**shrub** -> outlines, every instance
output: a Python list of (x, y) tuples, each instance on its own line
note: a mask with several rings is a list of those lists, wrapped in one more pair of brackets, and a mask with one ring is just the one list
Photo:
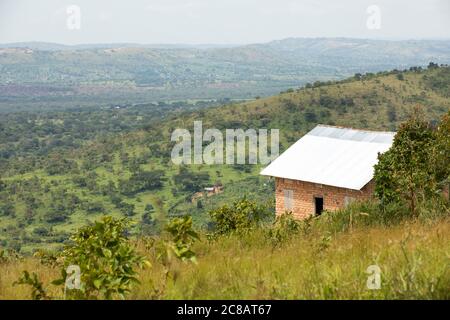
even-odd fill
[(213, 221), (215, 230), (215, 234), (226, 234), (232, 232), (243, 232), (253, 228), (268, 220), (271, 216), (271, 214), (267, 208), (267, 207), (259, 205), (255, 202), (244, 198), (238, 201), (237, 201), (230, 207), (226, 205), (211, 211), (209, 213)]
[(128, 203), (124, 201), (122, 201), (118, 206), (119, 209), (122, 214), (128, 217), (134, 216), (136, 214), (134, 210), (135, 210), (135, 205), (133, 204)]
[(287, 212), (277, 217), (272, 227), (268, 229), (268, 236), (274, 246), (279, 245), (283, 243), (287, 240), (292, 236), (298, 233), (301, 229), (301, 222), (293, 217), (292, 213)]
[(0, 216), (9, 216), (14, 217), (15, 215), (15, 207), (13, 203), (11, 202), (7, 202), (5, 203), (0, 205)]
[(50, 228), (46, 227), (36, 227), (33, 231), (33, 233), (39, 236), (43, 236), (44, 237), (50, 235), (51, 232)]
[(137, 283), (135, 267), (142, 267), (150, 263), (136, 252), (126, 237), (125, 234), (128, 223), (126, 219), (115, 219), (109, 216), (105, 216), (101, 220), (96, 222), (92, 225), (81, 228), (76, 234), (71, 237), (72, 243), (66, 246), (62, 253), (64, 261), (64, 268), (62, 271), (62, 278), (52, 282), (57, 285), (64, 285), (67, 274), (65, 270), (68, 266), (73, 265), (79, 266), (81, 273), (81, 283), (82, 285), (80, 290), (73, 290), (73, 297), (90, 299), (95, 298), (102, 297), (110, 299), (117, 295), (122, 298), (129, 292), (133, 283)]
[(192, 246), (199, 238), (198, 233), (193, 230), (192, 225), (192, 216), (182, 216), (184, 217), (175, 218), (171, 220), (165, 228), (165, 229), (172, 238), (166, 242), (166, 247), (167, 249), (165, 253), (166, 257), (165, 259), (170, 259), (170, 257), (174, 255), (174, 256), (182, 261), (190, 261), (196, 263), (196, 255), (192, 250)]
[(119, 187), (122, 193), (130, 196), (143, 191), (159, 189), (163, 186), (164, 176), (165, 176), (164, 171), (160, 170), (156, 170), (154, 171), (139, 171), (135, 173), (131, 176), (129, 180), (124, 180), (120, 181)]

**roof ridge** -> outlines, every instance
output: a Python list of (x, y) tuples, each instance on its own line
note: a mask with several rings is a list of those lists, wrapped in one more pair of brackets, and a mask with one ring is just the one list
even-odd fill
[(365, 132), (372, 133), (381, 133), (396, 134), (396, 132), (394, 131), (382, 131), (366, 129), (361, 129), (350, 127), (341, 126), (333, 125), (322, 124), (318, 124), (313, 128), (321, 127), (325, 127), (332, 128), (349, 130)]

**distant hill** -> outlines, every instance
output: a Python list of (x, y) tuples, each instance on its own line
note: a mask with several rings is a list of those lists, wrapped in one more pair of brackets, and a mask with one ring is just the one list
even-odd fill
[(395, 41), (336, 38), (292, 38), (267, 43), (228, 47), (211, 45), (190, 46), (186, 45), (95, 44), (70, 46), (48, 43), (21, 43), (0, 45), (0, 106), (35, 105), (50, 103), (58, 104), (65, 103), (84, 104), (194, 99), (249, 98), (272, 95), (291, 87), (297, 87), (311, 81), (343, 79), (356, 73), (374, 72), (391, 69), (403, 70), (413, 66), (425, 66), (431, 61), (440, 64), (450, 64), (450, 41), (421, 40)]
[(0, 43), (0, 48), (26, 48), (34, 50), (48, 51), (79, 50), (119, 48), (142, 48), (165, 49), (170, 49), (193, 48), (199, 49), (216, 48), (224, 48), (235, 47), (239, 45), (217, 44), (150, 44), (128, 43), (102, 43), (82, 44), (70, 45), (48, 42), (40, 42), (26, 42)]

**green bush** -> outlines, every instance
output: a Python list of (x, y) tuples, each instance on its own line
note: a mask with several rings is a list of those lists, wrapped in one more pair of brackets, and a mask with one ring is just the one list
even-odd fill
[(274, 223), (268, 230), (268, 237), (273, 245), (277, 246), (283, 243), (301, 230), (301, 222), (293, 217), (292, 213), (287, 212), (277, 217)]
[(138, 283), (135, 268), (150, 264), (149, 262), (136, 252), (128, 240), (125, 235), (128, 224), (126, 219), (115, 219), (109, 216), (105, 216), (101, 220), (94, 223), (93, 225), (84, 227), (71, 237), (72, 243), (66, 246), (62, 253), (64, 261), (64, 267), (62, 271), (62, 278), (52, 282), (57, 285), (61, 285), (65, 283), (66, 277), (66, 268), (71, 265), (79, 266), (81, 271), (81, 290), (71, 290), (72, 296), (76, 298), (84, 298), (88, 299), (103, 298), (110, 299), (116, 296), (123, 298), (130, 290), (133, 283)]
[(227, 234), (233, 232), (244, 232), (256, 227), (267, 221), (272, 217), (272, 213), (268, 210), (266, 206), (259, 205), (255, 202), (244, 198), (238, 201), (237, 201), (230, 207), (226, 205), (214, 210), (210, 211), (209, 214), (213, 222), (215, 230), (215, 234), (221, 235), (222, 234)]
[(192, 249), (193, 244), (199, 239), (199, 235), (192, 227), (192, 216), (184, 216), (182, 217), (173, 219), (166, 225), (165, 230), (170, 236), (170, 240), (165, 242), (167, 249), (165, 253), (166, 255), (166, 259), (174, 255), (178, 259), (182, 261), (190, 261), (196, 263), (196, 256)]

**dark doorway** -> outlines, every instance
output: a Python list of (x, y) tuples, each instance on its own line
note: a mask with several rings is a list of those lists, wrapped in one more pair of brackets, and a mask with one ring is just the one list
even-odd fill
[(320, 215), (322, 213), (323, 209), (323, 197), (314, 197), (315, 207), (315, 213), (316, 215)]

